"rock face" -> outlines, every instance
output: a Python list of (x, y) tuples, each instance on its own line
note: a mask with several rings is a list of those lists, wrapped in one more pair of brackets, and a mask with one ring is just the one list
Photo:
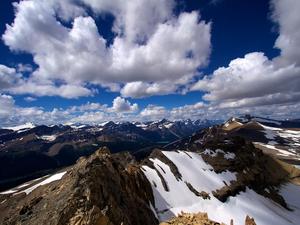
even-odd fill
[(186, 224), (191, 225), (225, 225), (224, 223), (220, 223), (213, 221), (209, 219), (207, 213), (198, 213), (194, 214), (188, 213), (182, 213), (176, 217), (171, 219), (168, 221), (160, 223), (160, 225), (182, 225)]
[[(194, 213), (182, 213), (176, 217), (173, 218), (168, 221), (160, 223), (160, 225), (226, 225), (223, 223), (221, 223), (213, 221), (209, 219), (207, 213), (198, 213), (192, 214)], [(245, 225), (256, 225), (254, 219), (247, 216), (245, 221)], [(233, 221), (232, 220), (230, 225), (234, 225)]]
[(250, 216), (247, 216), (245, 221), (245, 225), (256, 225), (255, 220), (254, 219), (249, 217)]
[(0, 224), (6, 225), (10, 224), (23, 224), (38, 225), (42, 224), (57, 225), (115, 225), (119, 224), (130, 225), (143, 224), (147, 225), (159, 224), (149, 204), (154, 204), (151, 187), (144, 175), (135, 164), (134, 160), (129, 153), (111, 154), (105, 148), (98, 151), (89, 158), (81, 158), (73, 168), (59, 181), (38, 188), (28, 195), (22, 194), (10, 197), (10, 199), (0, 205)]

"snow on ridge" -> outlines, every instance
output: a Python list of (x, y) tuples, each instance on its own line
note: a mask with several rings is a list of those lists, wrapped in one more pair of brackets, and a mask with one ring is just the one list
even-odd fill
[[(228, 182), (235, 179), (235, 174), (230, 172), (218, 174), (214, 172), (209, 164), (205, 163), (201, 156), (196, 153), (180, 151), (176, 152), (169, 152), (163, 151), (162, 153), (175, 164), (182, 176), (182, 180), (177, 180), (173, 173), (171, 172), (170, 167), (158, 159), (151, 159), (156, 169), (154, 170), (147, 166), (142, 166), (142, 170), (151, 184), (155, 201), (155, 210), (160, 221), (164, 221), (182, 212), (181, 211), (193, 213), (202, 212), (207, 212), (209, 216), (212, 220), (223, 222), (229, 225), (232, 218), (235, 224), (244, 224), (245, 218), (248, 215), (255, 218), (256, 223), (262, 225), (276, 224), (277, 225), (297, 224), (300, 219), (300, 200), (293, 200), (289, 192), (291, 189), (296, 194), (300, 193), (300, 186), (291, 186), (283, 187), (281, 190), (288, 204), (294, 211), (288, 211), (271, 200), (260, 195), (248, 188), (243, 192), (233, 197), (229, 197), (227, 201), (223, 203), (214, 197), (210, 192), (224, 185), (223, 181)], [(201, 197), (196, 196), (187, 186), (185, 182), (189, 183), (199, 192), (203, 191), (208, 192), (211, 198), (205, 200)], [(160, 172), (168, 187), (168, 192), (164, 189), (162, 182), (156, 171), (156, 170)]]
[(164, 124), (164, 127), (168, 129), (170, 129), (173, 125), (173, 123), (167, 123), (169, 124)]
[[(27, 195), (40, 186), (45, 185), (54, 181), (60, 180), (67, 171), (63, 171), (52, 175), (51, 176), (47, 175), (25, 183), (9, 190), (5, 191), (0, 193), (0, 195), (10, 194), (14, 194), (15, 195), (20, 193), (25, 192)], [(29, 187), (24, 190), (21, 190), (33, 183), (46, 177), (49, 176), (46, 179), (34, 185)]]
[(60, 180), (67, 171), (62, 172), (58, 173), (57, 173), (51, 176), (39, 183), (20, 192), (26, 192), (24, 193), (28, 194), (40, 186), (50, 183), (54, 181)]
[(266, 144), (259, 142), (253, 142), (253, 144), (256, 144), (269, 149), (274, 150), (278, 153), (275, 153), (280, 156), (290, 157), (288, 156), (298, 157), (296, 153), (290, 152), (294, 149), (289, 149), (289, 152), (288, 150), (280, 149), (274, 146), (275, 145)]
[(259, 122), (272, 123), (277, 125), (281, 125), (282, 123), (278, 121), (274, 120), (259, 118), (254, 118), (255, 121)]
[(218, 153), (219, 153), (223, 154), (225, 159), (233, 159), (237, 156), (233, 153), (229, 152), (224, 152), (223, 150), (219, 149), (217, 149), (214, 151), (210, 149), (205, 149), (204, 153), (203, 151), (202, 154), (209, 155), (212, 157), (216, 157)]
[(86, 124), (81, 124), (83, 125), (71, 125), (71, 128), (78, 129), (79, 129), (83, 128), (87, 126)]
[(263, 132), (265, 133), (265, 137), (269, 140), (268, 145), (274, 145), (278, 144), (275, 140), (276, 137), (278, 137), (282, 138), (288, 142), (290, 147), (299, 147), (300, 145), (300, 131), (294, 130), (284, 129), (280, 128), (276, 128), (260, 124), (261, 123), (257, 123), (264, 129)]

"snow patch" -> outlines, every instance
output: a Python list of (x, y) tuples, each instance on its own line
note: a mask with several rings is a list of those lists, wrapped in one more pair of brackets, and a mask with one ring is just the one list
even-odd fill
[(173, 123), (167, 123), (169, 124), (164, 124), (165, 128), (170, 129), (173, 125)]
[(50, 141), (50, 142), (56, 140), (57, 136), (55, 135), (45, 135), (38, 137), (38, 138), (43, 140)]
[[(223, 222), (229, 225), (232, 218), (235, 224), (244, 224), (245, 218), (248, 215), (255, 218), (256, 223), (262, 225), (277, 224), (275, 225), (299, 224), (300, 218), (299, 208), (300, 200), (300, 187), (288, 185), (281, 188), (281, 193), (285, 198), (288, 205), (292, 207), (295, 211), (288, 211), (271, 200), (260, 195), (248, 188), (243, 192), (233, 197), (229, 197), (225, 203), (222, 203), (211, 194), (212, 191), (224, 186), (223, 181), (229, 182), (235, 179), (235, 174), (230, 172), (218, 174), (213, 171), (210, 165), (206, 164), (203, 160), (201, 156), (196, 153), (188, 152), (192, 159), (184, 151), (174, 152), (163, 152), (163, 154), (175, 164), (182, 176), (182, 180), (178, 180), (170, 170), (169, 166), (157, 159), (153, 159), (154, 166), (161, 174), (168, 186), (169, 191), (165, 191), (160, 178), (155, 170), (147, 166), (141, 167), (144, 173), (151, 184), (155, 200), (155, 207), (159, 221), (164, 221), (174, 216), (178, 215), (181, 211), (193, 213), (200, 212), (207, 212), (209, 216), (212, 220)], [(190, 183), (198, 192), (205, 191), (210, 195), (211, 199), (204, 199), (195, 195), (194, 193), (190, 191), (185, 182)]]
[[(58, 180), (60, 180), (62, 177), (67, 171), (65, 171), (63, 172), (57, 173), (51, 176), (47, 175), (33, 180), (25, 183), (14, 188), (0, 193), (1, 195), (12, 194), (16, 195), (17, 194), (24, 192), (27, 194), (28, 194), (38, 187), (52, 182)], [(21, 190), (28, 186), (44, 178), (46, 178), (46, 179), (24, 190)], [(48, 178), (45, 177), (49, 176), (48, 177)]]
[(60, 180), (67, 171), (63, 171), (65, 172), (61, 172), (53, 175), (39, 183), (20, 192), (25, 192), (27, 194), (31, 193), (34, 190), (40, 186), (45, 185), (54, 181)]
[(287, 156), (297, 156), (296, 154), (286, 150), (282, 149), (280, 149), (272, 145), (266, 144), (259, 142), (252, 142), (255, 144), (260, 145), (267, 148), (272, 150), (276, 150), (278, 155)]
[(223, 154), (225, 159), (233, 159), (237, 156), (234, 153), (228, 152), (227, 153), (220, 149), (216, 149), (215, 151), (209, 149), (205, 149), (205, 151), (201, 154), (210, 155), (212, 157), (216, 157), (218, 153), (219, 153)]
[(281, 125), (282, 123), (278, 121), (266, 119), (260, 118), (255, 118), (254, 120), (258, 122), (272, 123), (277, 125)]

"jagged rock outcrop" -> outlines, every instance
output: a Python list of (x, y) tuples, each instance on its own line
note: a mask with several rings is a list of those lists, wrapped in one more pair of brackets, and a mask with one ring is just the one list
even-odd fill
[[(223, 223), (221, 223), (213, 221), (209, 219), (207, 213), (182, 213), (176, 217), (173, 218), (168, 221), (160, 223), (160, 225), (226, 225)], [(247, 216), (245, 220), (245, 225), (256, 225), (254, 219)], [(232, 219), (230, 225), (234, 225), (234, 223)]]
[(28, 195), (22, 194), (11, 196), (9, 200), (0, 205), (0, 224), (6, 225), (19, 224), (38, 225), (42, 224), (55, 225), (134, 225), (143, 224), (148, 225), (159, 224), (149, 204), (154, 204), (151, 187), (147, 179), (138, 167), (137, 167), (133, 158), (129, 153), (111, 154), (106, 148), (102, 148), (93, 155), (88, 158), (80, 158), (75, 166), (59, 181), (38, 188)]
[(251, 217), (247, 216), (245, 221), (245, 225), (256, 225), (254, 218), (249, 218)]
[(213, 221), (209, 219), (207, 213), (194, 213), (196, 214), (190, 213), (182, 213), (175, 217), (173, 218), (168, 221), (160, 223), (160, 225), (201, 225), (225, 225), (224, 223), (220, 223)]

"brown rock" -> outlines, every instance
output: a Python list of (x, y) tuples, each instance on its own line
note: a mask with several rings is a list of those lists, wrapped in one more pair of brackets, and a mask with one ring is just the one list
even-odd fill
[(256, 225), (255, 220), (254, 222), (254, 218), (250, 218), (247, 214), (245, 221), (245, 225)]
[(42, 224), (53, 225), (136, 225), (140, 224), (147, 225), (159, 224), (150, 207), (150, 201), (154, 206), (154, 200), (151, 186), (142, 171), (129, 153), (110, 154), (108, 149), (104, 148), (99, 150), (93, 155), (87, 158), (81, 158), (73, 168), (59, 181), (53, 182), (47, 185), (41, 186), (28, 195), (21, 198), (17, 195), (7, 199), (7, 204), (0, 204), (0, 225), (40, 225)]
[(162, 225), (225, 225), (224, 223), (220, 223), (213, 221), (209, 219), (207, 213), (195, 213), (197, 214), (190, 213), (186, 213), (182, 212), (182, 213), (166, 222), (163, 222), (159, 224)]

